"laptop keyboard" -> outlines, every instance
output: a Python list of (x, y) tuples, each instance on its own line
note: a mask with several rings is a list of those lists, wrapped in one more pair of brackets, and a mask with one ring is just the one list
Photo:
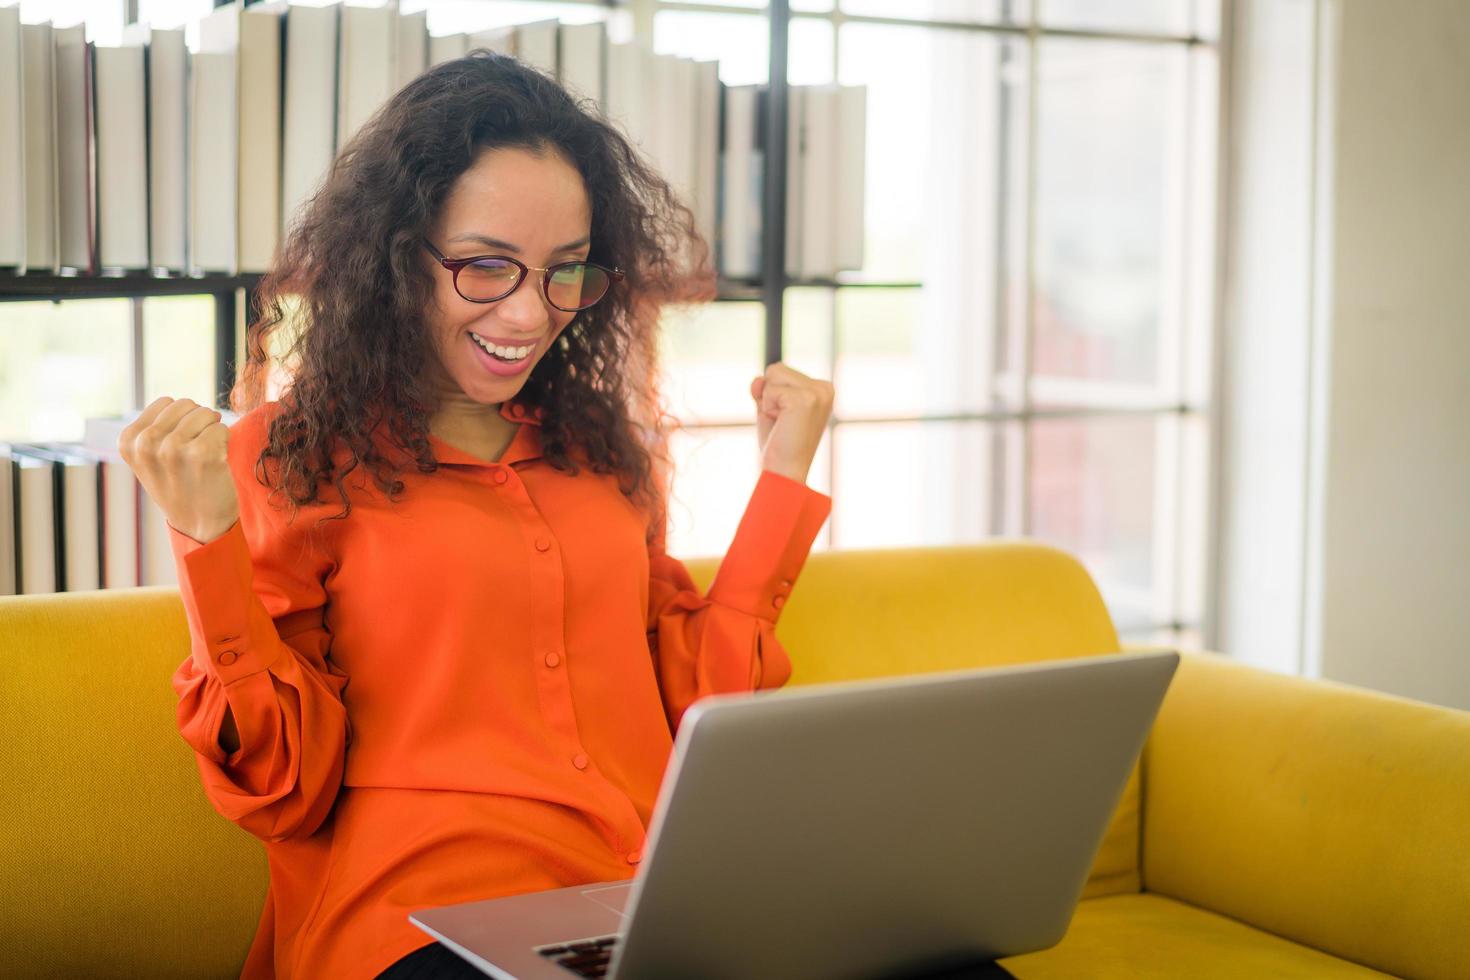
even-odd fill
[(582, 977), (595, 978), (605, 977), (614, 946), (619, 936), (617, 934), (538, 948), (539, 953)]

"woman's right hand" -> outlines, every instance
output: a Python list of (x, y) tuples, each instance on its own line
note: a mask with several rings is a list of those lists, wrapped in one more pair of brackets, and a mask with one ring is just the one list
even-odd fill
[(224, 534), (239, 518), (239, 503), (235, 483), (228, 464), (227, 450), (229, 431), (218, 412), (185, 398), (176, 400), (164, 395), (151, 403), (121, 433), (118, 450), (150, 497), (159, 505), (171, 527), (204, 544)]

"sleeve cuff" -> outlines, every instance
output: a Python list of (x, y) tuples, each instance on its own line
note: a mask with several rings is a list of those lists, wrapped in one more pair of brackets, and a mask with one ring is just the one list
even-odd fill
[(180, 591), (190, 626), (192, 657), (199, 670), (225, 684), (267, 669), (275, 651), (258, 651), (252, 643), (251, 617), (264, 614), (254, 597), (251, 555), (239, 520), (221, 536), (203, 544), (168, 524), (168, 533), (177, 568)]
[(706, 596), (712, 601), (730, 606), (775, 623), (818, 533), (831, 512), (832, 498), (805, 484), (769, 470), (762, 470), (732, 541)]

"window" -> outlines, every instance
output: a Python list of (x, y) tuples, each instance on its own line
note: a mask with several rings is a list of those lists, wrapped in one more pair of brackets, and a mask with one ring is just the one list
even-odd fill
[[(783, 357), (800, 371), (835, 381), (838, 404), (808, 482), (835, 497), (833, 514), (817, 549), (930, 545), (1029, 535), (1066, 549), (1087, 564), (1126, 640), (1198, 644), (1204, 615), (1209, 446), (1213, 438), (1211, 376), (1219, 2), (1212, 0), (793, 0), (788, 67), (790, 83), (867, 86), (864, 267), (829, 281), (797, 281), (784, 291)], [(210, 296), (0, 304), (0, 435), (21, 439), (77, 438), (86, 415), (123, 411), (164, 393), (205, 401), (212, 390), (216, 358)], [(669, 310), (663, 336), (664, 394), (685, 427), (673, 438), (676, 473), (669, 548), (683, 556), (716, 554), (728, 544), (760, 467), (749, 382), (762, 371), (764, 308), (756, 301), (728, 299), (697, 310)], [(721, 79), (731, 85), (765, 82), (770, 70), (764, 0), (655, 3), (650, 5), (655, 50), (720, 61)], [(432, 35), (556, 17), (571, 22), (606, 17), (614, 40), (626, 40), (638, 17), (624, 9), (579, 3), (402, 0), (402, 11), (426, 10)], [(87, 18), (90, 38), (111, 44), (121, 27), (117, 0), (22, 1), (22, 20)], [(161, 26), (194, 25), (210, 0), (138, 0), (139, 17)]]
[[(826, 283), (797, 283), (785, 292), (783, 357), (800, 371), (834, 380), (838, 404), (811, 483), (834, 495), (834, 515), (816, 547), (855, 548), (943, 544), (1030, 535), (1074, 553), (1088, 567), (1126, 641), (1198, 644), (1203, 615), (1213, 250), (1218, 10), (1212, 1), (1149, 0), (1103, 5), (1067, 0), (929, 0), (839, 0), (841, 17), (796, 3), (789, 44), (791, 83), (867, 86), (865, 267)], [(655, 45), (660, 52), (722, 58), (722, 79), (731, 84), (766, 81), (767, 26), (762, 10), (704, 12), (684, 2), (655, 13)], [(682, 439), (716, 461), (709, 477), (691, 449), (678, 486), (713, 512), (738, 511), (739, 501), (712, 503), (717, 494), (736, 495), (725, 467), (757, 468), (748, 399), (745, 404), (675, 406), (690, 427)], [(754, 306), (713, 376), (705, 354), (675, 342), (665, 362), (671, 385), (736, 400), (761, 365), (760, 306)], [(734, 520), (701, 524), (670, 542), (687, 553), (715, 553), (728, 539)]]
[[(9, 441), (59, 441), (80, 439), (86, 417), (120, 413), (131, 405), (132, 322), (130, 301), (114, 299), (58, 303), (20, 301), (0, 303), (0, 438)], [(205, 361), (205, 370), (212, 372), (212, 362)]]

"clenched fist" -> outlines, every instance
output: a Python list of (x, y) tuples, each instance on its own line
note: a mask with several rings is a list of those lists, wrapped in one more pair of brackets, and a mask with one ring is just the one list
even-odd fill
[(750, 391), (757, 410), (757, 438), (762, 460), (762, 467), (800, 482), (805, 481), (832, 412), (834, 401), (834, 388), (831, 382), (810, 377), (780, 361), (767, 365), (763, 375), (752, 380)]
[(174, 400), (166, 396), (154, 400), (121, 433), (118, 450), (150, 497), (158, 504), (170, 526), (204, 544), (226, 533), (239, 517), (239, 503), (235, 484), (228, 465), (227, 452), (229, 430), (218, 411), (196, 404), (188, 398)]

